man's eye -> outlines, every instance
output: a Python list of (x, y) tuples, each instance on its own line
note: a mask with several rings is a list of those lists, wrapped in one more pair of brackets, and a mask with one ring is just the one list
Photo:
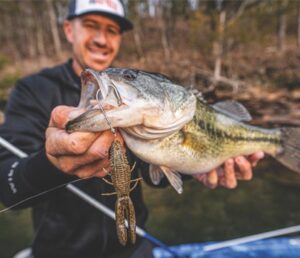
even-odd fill
[(95, 25), (96, 24), (85, 22), (87, 23), (83, 23), (83, 26), (86, 28), (94, 29), (98, 27)]
[(112, 35), (119, 35), (120, 33), (121, 32), (117, 29), (113, 28), (107, 28), (107, 32)]

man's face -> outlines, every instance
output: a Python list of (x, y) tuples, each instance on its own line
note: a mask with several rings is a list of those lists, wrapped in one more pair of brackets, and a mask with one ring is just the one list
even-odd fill
[(103, 16), (91, 14), (76, 18), (70, 21), (65, 21), (64, 30), (68, 41), (72, 44), (74, 61), (73, 66), (78, 75), (84, 68), (88, 67), (100, 71), (109, 67), (116, 56), (120, 47), (121, 41), (121, 31), (119, 25), (114, 21)]

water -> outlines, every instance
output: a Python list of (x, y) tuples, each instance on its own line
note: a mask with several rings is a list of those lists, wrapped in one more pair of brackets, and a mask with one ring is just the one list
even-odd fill
[[(17, 251), (26, 247), (31, 243), (32, 237), (33, 235), (30, 223), (31, 219), (30, 208), (22, 211), (18, 211), (8, 212), (0, 215), (0, 258), (11, 258)], [(1, 204), (0, 206), (1, 210), (3, 207)]]
[[(170, 245), (174, 245), (186, 243), (196, 243), (210, 241), (217, 241), (235, 238), (294, 225), (300, 224), (300, 176), (288, 170), (272, 159), (265, 159), (255, 170), (254, 180), (247, 182), (241, 182), (237, 189), (232, 190), (222, 189), (210, 190), (192, 180), (184, 182), (184, 191), (182, 195), (178, 195), (172, 188), (156, 189), (144, 186), (144, 195), (150, 214), (147, 225), (147, 230), (156, 237)], [(32, 232), (30, 220), (30, 209), (25, 211), (9, 212), (0, 215), (0, 258), (10, 258), (17, 251), (29, 245), (32, 239)]]
[(254, 180), (247, 182), (240, 182), (238, 188), (233, 190), (223, 189), (210, 190), (200, 185), (193, 180), (184, 183), (184, 191), (182, 195), (178, 195), (173, 189), (155, 190), (147, 188), (145, 191), (146, 200), (148, 204), (150, 212), (150, 216), (147, 224), (147, 228), (151, 233), (167, 243), (173, 245), (184, 243), (212, 241), (217, 241), (235, 238), (300, 224), (300, 207), (299, 203), (300, 189), (300, 176), (287, 170), (273, 159), (265, 159), (255, 170)]

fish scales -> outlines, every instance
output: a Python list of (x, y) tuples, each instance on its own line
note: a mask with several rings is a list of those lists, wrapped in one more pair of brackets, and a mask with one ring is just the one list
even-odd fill
[[(223, 101), (213, 105), (209, 105), (197, 99), (193, 92), (183, 88), (161, 75), (130, 69), (124, 69), (112, 68), (99, 73), (89, 69), (85, 71), (82, 75), (88, 82), (93, 83), (95, 88), (100, 90), (103, 96), (102, 105), (110, 107), (106, 112), (113, 127), (118, 127), (128, 148), (142, 160), (150, 164), (150, 177), (154, 183), (158, 183), (164, 174), (178, 193), (182, 193), (182, 183), (178, 172), (191, 175), (207, 172), (217, 167), (227, 159), (242, 155), (248, 155), (258, 151), (264, 151), (295, 172), (300, 173), (300, 128), (288, 128), (266, 129), (250, 125), (244, 122), (250, 120), (251, 116), (243, 105), (234, 101)], [(102, 113), (94, 108), (87, 111), (67, 124), (67, 131), (91, 131), (95, 132), (109, 129)], [(121, 101), (116, 101), (116, 95), (120, 96)], [(83, 90), (88, 84), (84, 83)], [(120, 106), (114, 103), (122, 103)]]
[[(212, 108), (207, 108), (198, 100), (196, 113), (193, 120), (186, 125), (178, 132), (162, 140), (160, 144), (160, 153), (164, 152), (163, 157), (166, 163), (170, 162), (164, 158), (170, 150), (177, 152), (176, 157), (182, 157), (177, 161), (172, 162), (173, 167), (183, 167), (182, 163), (187, 165), (182, 169), (180, 171), (190, 174), (198, 172), (207, 171), (222, 163), (227, 159), (239, 155), (247, 155), (259, 150), (276, 153), (280, 147), (280, 130), (267, 130), (243, 124), (226, 117), (221, 114), (217, 114)], [(144, 153), (145, 156), (149, 156), (149, 153)], [(148, 152), (154, 152), (154, 149)]]
[(232, 145), (238, 152), (237, 146), (246, 144), (249, 149), (249, 144), (270, 151), (269, 147), (273, 147), (274, 151), (278, 150), (280, 146), (281, 142), (280, 135), (280, 131), (276, 129), (272, 130), (255, 127), (236, 121), (221, 114), (216, 113), (213, 109), (209, 107), (198, 101), (197, 105), (198, 105), (194, 119), (192, 122), (196, 125), (193, 127), (194, 131), (200, 131), (210, 141), (213, 146), (216, 145), (224, 146), (223, 149), (224, 151)]

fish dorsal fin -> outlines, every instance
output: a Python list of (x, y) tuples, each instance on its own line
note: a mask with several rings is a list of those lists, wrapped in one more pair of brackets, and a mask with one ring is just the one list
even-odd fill
[(177, 193), (181, 194), (183, 191), (183, 186), (182, 188), (183, 183), (181, 177), (181, 176), (178, 172), (173, 170), (169, 168), (164, 166), (160, 166), (160, 168), (163, 172), (165, 176), (166, 176), (170, 183), (177, 192)]
[(251, 115), (245, 107), (245, 106), (240, 103), (236, 101), (230, 100), (226, 100), (217, 103), (211, 106), (214, 108), (214, 109), (238, 121), (251, 121), (252, 119)]
[(163, 172), (160, 167), (156, 165), (150, 164), (149, 169), (150, 178), (153, 184), (156, 185), (160, 185), (158, 184), (162, 181), (161, 180), (164, 176)]
[(206, 103), (207, 102), (204, 97), (201, 91), (192, 87), (193, 86), (191, 86), (187, 88), (187, 90), (193, 93), (196, 97), (198, 99), (202, 102)]

